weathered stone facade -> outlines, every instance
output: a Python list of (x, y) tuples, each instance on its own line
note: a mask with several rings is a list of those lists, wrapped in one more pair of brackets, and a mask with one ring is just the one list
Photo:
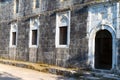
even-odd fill
[[(90, 46), (92, 47), (89, 47), (89, 56), (94, 58), (90, 60), (92, 64), (96, 64), (94, 63), (95, 61), (94, 57), (95, 58), (94, 54), (95, 50), (95, 48), (94, 47), (96, 43), (95, 42), (95, 37), (98, 31), (99, 32), (101, 30), (105, 30), (109, 31), (112, 36), (112, 44), (111, 42), (112, 46), (112, 68), (114, 68), (117, 64), (117, 60), (118, 62), (117, 57), (118, 53), (117, 50), (117, 45), (115, 45), (119, 42), (115, 41), (119, 38), (119, 22), (118, 24), (119, 16), (119, 6), (118, 8), (119, 4), (118, 3), (114, 3), (110, 4), (111, 3), (107, 3), (103, 4), (98, 4), (96, 7), (96, 5), (91, 7), (90, 9), (89, 7), (89, 15), (88, 22), (89, 24), (88, 29), (89, 45)], [(106, 47), (108, 46), (106, 45), (105, 45)], [(109, 56), (105, 57), (108, 58), (108, 57)], [(93, 66), (94, 68), (94, 65)]]
[[(112, 6), (117, 4), (117, 2), (111, 2), (113, 3), (105, 2), (97, 2), (94, 0), (49, 0), (51, 1), (45, 0), (40, 0), (40, 3), (39, 8), (33, 8), (33, 6), (34, 0), (19, 0), (19, 9), (18, 13), (15, 13), (14, 6), (15, 0), (5, 0), (7, 1), (1, 4), (0, 19), (1, 20), (0, 27), (0, 52), (0, 56), (5, 58), (19, 60), (34, 62), (46, 63), (65, 67), (86, 67), (93, 64), (90, 60), (90, 55), (89, 57), (90, 51), (89, 34), (90, 34), (89, 30), (91, 26), (88, 24), (92, 23), (89, 20), (89, 12), (91, 8), (92, 10), (92, 6), (97, 6), (107, 4)], [(67, 48), (56, 47), (56, 42), (55, 44), (56, 38), (56, 14), (66, 11), (70, 11), (70, 42)], [(30, 20), (34, 18), (38, 18), (40, 24), (38, 29), (39, 33), (38, 46), (36, 47), (30, 47), (29, 43), (30, 41)], [(12, 23), (17, 23), (18, 32), (17, 33), (17, 43), (16, 47), (10, 47), (10, 36), (11, 24), (14, 24)], [(118, 53), (116, 50), (116, 53), (120, 54), (119, 47), (119, 39), (115, 38), (118, 43), (116, 47), (118, 49)], [(117, 14), (117, 11), (116, 11), (112, 14)], [(119, 7), (120, 6), (116, 6), (116, 10)], [(119, 65), (119, 61), (118, 59), (118, 63), (115, 63)], [(97, 3), (96, 5), (94, 4)], [(93, 21), (95, 20), (90, 20)], [(116, 30), (118, 29), (117, 27)], [(118, 58), (119, 59), (119, 55)]]

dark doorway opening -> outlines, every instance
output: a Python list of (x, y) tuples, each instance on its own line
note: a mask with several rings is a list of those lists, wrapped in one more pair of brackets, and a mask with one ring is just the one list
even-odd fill
[(95, 42), (95, 68), (97, 69), (101, 69), (110, 70), (112, 67), (112, 36), (110, 32), (106, 30), (101, 30), (96, 33)]

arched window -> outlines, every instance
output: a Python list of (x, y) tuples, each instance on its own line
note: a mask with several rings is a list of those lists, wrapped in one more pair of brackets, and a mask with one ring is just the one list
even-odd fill
[(34, 18), (30, 19), (30, 33), (29, 46), (32, 47), (37, 47), (38, 46), (39, 36), (39, 19), (37, 18)]
[(34, 0), (34, 8), (39, 8), (40, 2), (40, 0)]
[(17, 25), (18, 24), (15, 23), (11, 24), (10, 39), (10, 47), (16, 47), (17, 43), (17, 34), (18, 32)]
[(68, 11), (62, 13), (58, 13), (56, 17), (57, 17), (56, 20), (57, 21), (56, 28), (56, 47), (69, 47), (70, 37), (70, 12)]
[(19, 0), (16, 0), (15, 3), (15, 12), (18, 13), (19, 11)]

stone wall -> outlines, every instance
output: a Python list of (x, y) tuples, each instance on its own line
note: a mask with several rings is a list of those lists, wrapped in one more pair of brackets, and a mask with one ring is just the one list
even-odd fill
[(0, 53), (1, 57), (5, 57), (8, 58), (9, 56), (9, 39), (10, 33), (9, 35), (10, 31), (9, 32), (10, 29), (9, 24), (5, 23), (1, 23), (0, 26), (0, 36), (1, 34), (0, 39), (0, 46), (1, 44), (0, 49)]
[[(13, 7), (14, 5), (14, 1), (12, 0), (8, 3), (5, 3), (5, 4), (1, 6), (1, 10), (0, 17), (1, 21), (0, 28), (0, 56), (6, 58), (20, 60), (34, 62), (46, 63), (54, 65), (62, 66), (67, 67), (85, 67), (87, 63), (88, 57), (88, 48), (87, 29), (87, 20), (88, 14), (87, 9), (88, 9), (86, 5), (83, 5), (93, 0), (66, 0), (62, 2), (59, 1), (61, 0), (50, 0), (52, 1), (45, 0), (41, 0), (40, 8), (34, 9), (33, 8), (33, 0), (20, 0), (20, 6), (19, 13), (15, 14), (14, 11)], [(56, 48), (55, 45), (56, 24), (56, 13), (67, 11), (71, 11), (70, 33), (70, 44), (69, 48)], [(30, 18), (34, 18), (35, 17), (39, 17), (40, 22), (39, 31), (39, 44), (38, 48), (29, 48), (29, 40), (30, 22)], [(10, 35), (10, 26), (12, 22), (16, 22), (18, 25), (18, 32), (17, 47), (15, 48), (11, 48), (9, 47)]]

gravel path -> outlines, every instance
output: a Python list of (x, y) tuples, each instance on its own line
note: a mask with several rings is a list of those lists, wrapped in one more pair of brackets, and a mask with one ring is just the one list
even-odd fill
[(61, 76), (49, 74), (36, 71), (28, 69), (22, 68), (17, 67), (8, 65), (0, 64), (0, 80), (76, 80), (72, 78), (66, 78)]

